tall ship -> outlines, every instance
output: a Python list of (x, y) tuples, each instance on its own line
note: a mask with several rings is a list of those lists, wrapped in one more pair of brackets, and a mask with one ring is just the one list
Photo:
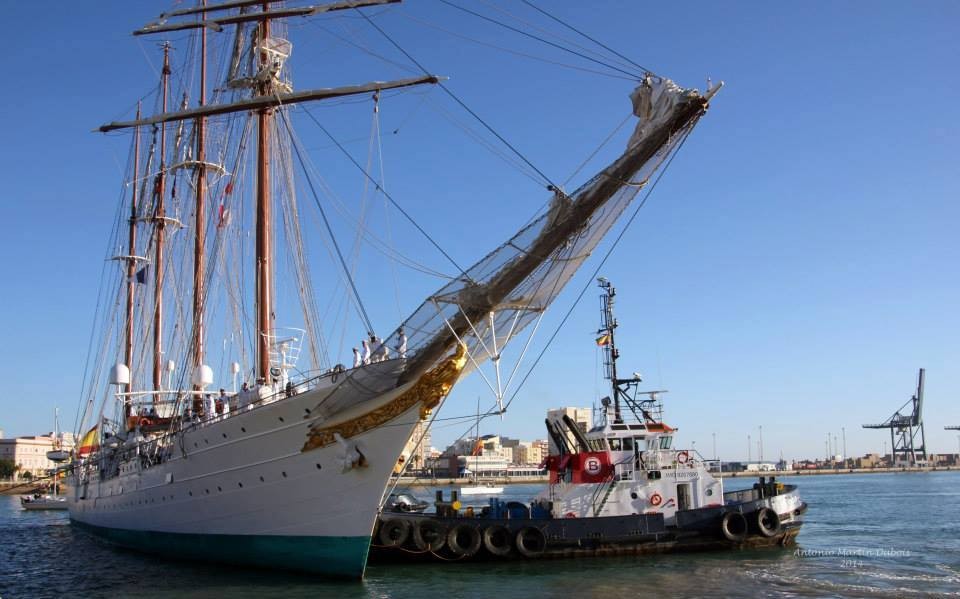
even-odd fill
[[(505, 346), (536, 322), (632, 201), (692, 131), (719, 85), (700, 92), (637, 70), (630, 99), (638, 122), (625, 150), (573, 192), (548, 184), (543, 208), (514, 235), (466, 269), (449, 260), (455, 273), (387, 334), (377, 335), (360, 292), (350, 250), (330, 230), (332, 208), (322, 196), (323, 176), (293, 126), (294, 114), (307, 116), (325, 133), (339, 106), (367, 102), (374, 115), (390, 95), (434, 85), (466, 107), (437, 75), (428, 72), (398, 80), (354, 83), (345, 87), (293, 88), (290, 29), (321, 38), (323, 20), (343, 11), (382, 35), (414, 65), (421, 65), (377, 24), (380, 13), (397, 0), (351, 0), (322, 5), (236, 0), (174, 9), (133, 33), (164, 41), (155, 92), (131, 104), (129, 118), (100, 126), (102, 132), (124, 132), (130, 136), (129, 168), (123, 182), (94, 326), (101, 343), (92, 343), (77, 429), (80, 440), (68, 477), (70, 521), (121, 546), (174, 557), (289, 569), (350, 578), (362, 578), (375, 524), (389, 477), (414, 428), (436, 411), (458, 381), (485, 363), (499, 366)], [(346, 365), (331, 356), (328, 339), (348, 314), (366, 330)], [(368, 185), (424, 236), (417, 241), (450, 257), (384, 188), (369, 164), (354, 163)], [(319, 315), (316, 273), (338, 279), (346, 304)], [(333, 267), (315, 271), (304, 248), (311, 234), (324, 239)], [(438, 210), (451, 207), (450, 224), (471, 235), (482, 226), (463, 209), (438, 202)], [(307, 106), (337, 104), (318, 118)], [(207, 68), (211, 47), (219, 49), (215, 67)], [(296, 200), (295, 182), (313, 202)], [(301, 308), (286, 329), (289, 305)], [(357, 239), (369, 234), (363, 221), (358, 222)]]

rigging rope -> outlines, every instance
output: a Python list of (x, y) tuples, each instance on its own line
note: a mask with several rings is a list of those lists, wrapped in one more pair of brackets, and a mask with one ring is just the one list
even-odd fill
[(630, 227), (663, 176), (669, 168), (673, 160), (682, 148), (698, 118), (688, 123), (681, 139), (676, 148), (669, 157), (653, 183), (648, 189), (620, 232), (615, 239), (578, 295), (576, 299), (561, 320), (541, 351), (520, 382), (503, 408), (504, 413), (516, 398), (520, 391), (555, 339), (587, 291), (592, 285), (594, 280)]
[(382, 189), (354, 158), (313, 115), (301, 105), (300, 108), (362, 173), (366, 177), (371, 180), (390, 202), (455, 268), (466, 280), (467, 277), (466, 273), (450, 255), (393, 199), (389, 193)]
[(439, 0), (443, 3), (481, 19), (490, 22), (519, 34), (533, 39), (558, 49), (575, 55), (628, 76), (635, 80), (642, 78), (636, 73), (622, 69), (616, 66), (591, 57), (551, 41), (530, 33), (474, 11), (457, 5), (447, 0)]
[(367, 329), (368, 334), (373, 335), (375, 330), (367, 313), (338, 243), (337, 242), (325, 211), (314, 186), (313, 180), (309, 177), (305, 162), (301, 153), (300, 144), (294, 139), (288, 117), (285, 111), (280, 112), (286, 129), (291, 136), (291, 144), (305, 174), (306, 179), (332, 242), (344, 273), (351, 289), (360, 315)]
[(415, 17), (405, 13), (397, 13), (409, 20), (420, 24), (423, 26), (438, 30), (451, 36), (482, 46), (494, 49), (499, 51), (552, 65), (606, 77), (624, 80), (637, 81), (635, 76), (627, 76), (610, 73), (604, 71), (582, 67), (571, 64), (556, 61), (524, 52), (522, 52), (473, 38), (457, 32)]
[[(440, 81), (436, 84), (458, 104), (476, 119), (489, 131), (503, 143), (537, 173), (547, 185), (547, 189), (559, 189), (546, 175), (476, 113), (471, 109), (455, 94)], [(402, 53), (427, 75), (430, 75), (429, 71), (410, 54), (395, 41), (382, 29), (378, 26), (365, 14), (358, 10), (367, 22), (379, 32), (395, 47)]]
[(525, 4), (571, 30), (610, 52), (640, 69), (649, 73), (656, 76), (655, 72), (641, 65), (592, 37), (555, 16), (547, 12), (535, 5), (529, 0), (520, 0)]

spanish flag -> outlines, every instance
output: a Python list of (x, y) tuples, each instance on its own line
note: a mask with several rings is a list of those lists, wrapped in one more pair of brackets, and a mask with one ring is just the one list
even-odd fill
[(597, 346), (606, 346), (610, 344), (611, 340), (611, 336), (609, 333), (605, 333), (597, 338), (596, 341)]
[(79, 456), (83, 456), (91, 453), (99, 448), (99, 425), (96, 425), (84, 435), (79, 444), (78, 453)]

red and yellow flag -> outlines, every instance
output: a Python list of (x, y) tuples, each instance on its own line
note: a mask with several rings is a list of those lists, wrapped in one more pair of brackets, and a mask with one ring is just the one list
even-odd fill
[(610, 344), (611, 338), (611, 334), (607, 333), (596, 338), (596, 342), (597, 346), (606, 346)]
[(99, 448), (99, 425), (96, 425), (86, 433), (82, 438), (79, 444), (78, 451), (78, 456), (83, 456), (91, 453)]

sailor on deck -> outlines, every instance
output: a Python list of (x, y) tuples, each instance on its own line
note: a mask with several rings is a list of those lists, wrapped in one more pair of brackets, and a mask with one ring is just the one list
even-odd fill
[(405, 333), (403, 328), (399, 328), (398, 342), (396, 348), (398, 354), (401, 359), (405, 359), (407, 350), (407, 337)]
[(362, 342), (363, 351), (362, 354), (362, 364), (366, 365), (370, 364), (371, 350), (369, 342), (365, 338)]
[(359, 367), (362, 363), (362, 357), (358, 349), (356, 347), (352, 348), (353, 354), (353, 368)]

